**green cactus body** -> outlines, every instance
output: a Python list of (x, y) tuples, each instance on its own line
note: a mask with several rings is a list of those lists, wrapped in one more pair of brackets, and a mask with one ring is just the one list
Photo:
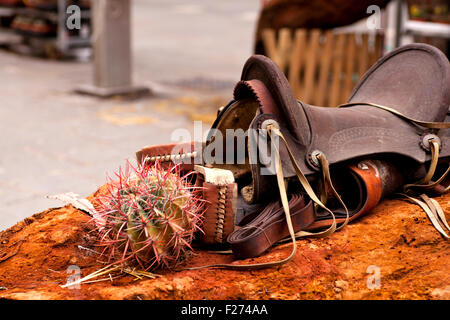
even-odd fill
[(170, 267), (180, 261), (184, 254), (189, 249), (195, 232), (200, 230), (203, 201), (197, 197), (196, 193), (190, 185), (176, 172), (163, 170), (158, 165), (154, 166), (144, 166), (134, 169), (132, 173), (118, 171), (119, 181), (111, 181), (108, 195), (102, 200), (101, 213), (107, 223), (100, 233), (102, 239), (106, 233), (113, 241), (105, 242), (105, 246), (115, 253), (120, 252), (123, 260), (130, 261), (136, 261), (146, 268), (154, 268), (160, 266)]

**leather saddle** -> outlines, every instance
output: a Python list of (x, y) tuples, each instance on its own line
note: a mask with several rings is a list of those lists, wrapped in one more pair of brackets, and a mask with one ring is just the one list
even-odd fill
[(209, 204), (205, 216), (203, 243), (229, 244), (236, 258), (246, 258), (260, 255), (277, 242), (291, 238), (293, 245), (292, 255), (280, 261), (259, 264), (254, 267), (265, 267), (287, 262), (295, 255), (296, 239), (306, 236), (326, 236), (343, 227), (349, 222), (371, 211), (383, 197), (399, 192), (407, 199), (421, 206), (440, 233), (448, 239), (445, 229), (450, 230), (443, 213), (436, 201), (426, 195), (439, 195), (449, 190), (450, 134), (450, 64), (444, 54), (434, 47), (424, 44), (412, 44), (398, 48), (380, 59), (358, 82), (346, 103), (334, 109), (309, 105), (296, 99), (283, 73), (268, 57), (257, 55), (250, 57), (244, 66), (241, 79), (234, 88), (234, 99), (219, 111), (205, 143), (197, 142), (145, 147), (136, 154), (139, 163), (159, 161), (169, 164), (181, 163), (183, 170), (193, 170), (196, 174), (195, 184), (203, 188), (203, 193)]

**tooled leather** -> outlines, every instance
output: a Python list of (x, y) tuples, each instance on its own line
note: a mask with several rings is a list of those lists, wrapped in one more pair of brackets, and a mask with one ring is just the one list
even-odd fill
[(228, 235), (234, 230), (235, 222), (235, 203), (237, 196), (237, 187), (236, 183), (220, 186), (205, 182), (202, 184), (203, 192), (203, 198), (207, 201), (204, 217), (202, 242), (208, 244), (220, 244), (225, 243)]
[(381, 110), (375, 110), (365, 106), (358, 106), (342, 109), (316, 107), (306, 105), (305, 110), (308, 116), (313, 133), (311, 143), (308, 147), (307, 155), (315, 150), (319, 150), (325, 154), (330, 164), (338, 163), (350, 159), (373, 154), (390, 153), (397, 154), (411, 158), (421, 163), (426, 162), (426, 153), (420, 146), (420, 129), (397, 117)]

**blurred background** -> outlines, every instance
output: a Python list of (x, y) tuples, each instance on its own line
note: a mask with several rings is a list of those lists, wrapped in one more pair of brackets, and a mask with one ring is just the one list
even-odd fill
[(252, 53), (265, 54), (275, 61), (286, 74), (297, 97), (308, 103), (333, 107), (345, 101), (358, 79), (382, 55), (400, 45), (413, 42), (425, 42), (435, 45), (449, 56), (450, 18), (447, 0), (367, 0), (268, 0), (77, 0), (0, 0), (0, 129), (0, 231), (30, 215), (61, 204), (45, 196), (72, 191), (86, 197), (103, 184), (107, 173), (111, 174), (129, 159), (134, 161), (134, 153), (145, 145), (173, 142), (171, 134), (181, 127), (192, 133), (194, 121), (201, 121), (205, 132), (214, 119), (218, 108), (232, 99), (232, 88), (239, 79), (242, 66)]

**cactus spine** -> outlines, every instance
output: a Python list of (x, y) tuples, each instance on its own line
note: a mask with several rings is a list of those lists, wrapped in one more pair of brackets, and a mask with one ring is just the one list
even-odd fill
[(109, 179), (108, 187), (105, 195), (100, 198), (98, 210), (102, 221), (96, 221), (98, 226), (101, 244), (109, 254), (110, 259), (116, 259), (123, 262), (137, 262), (146, 270), (161, 267), (172, 267), (180, 261), (191, 248), (191, 243), (195, 233), (199, 231), (203, 213), (203, 201), (197, 195), (197, 190), (186, 181), (185, 177), (180, 177), (177, 166), (164, 171), (158, 163), (154, 165), (142, 165), (136, 169), (128, 161), (125, 169), (117, 171), (115, 179)]

